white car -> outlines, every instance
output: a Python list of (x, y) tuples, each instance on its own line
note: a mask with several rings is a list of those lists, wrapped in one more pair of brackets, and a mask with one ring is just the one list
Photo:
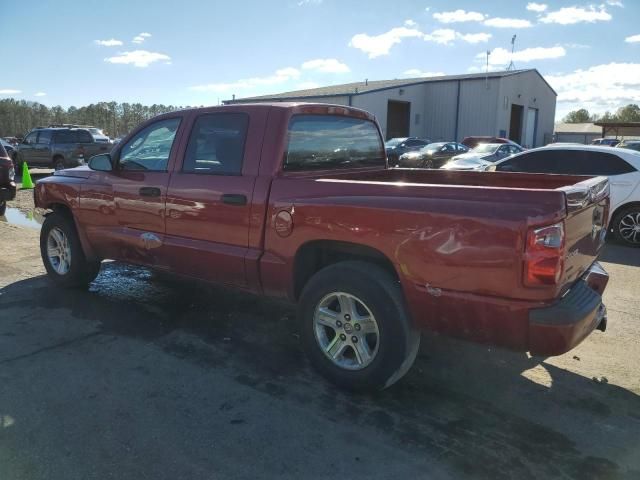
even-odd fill
[(610, 205), (609, 228), (618, 240), (628, 245), (640, 247), (640, 152), (615, 147), (578, 145), (551, 145), (526, 151), (499, 162), (488, 169), (492, 171), (585, 175), (602, 175), (609, 177), (610, 187)]

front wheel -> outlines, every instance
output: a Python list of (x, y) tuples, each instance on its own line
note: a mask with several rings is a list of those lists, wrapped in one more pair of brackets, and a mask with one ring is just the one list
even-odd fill
[(328, 266), (314, 275), (304, 288), (300, 299), (298, 316), (301, 323), (302, 340), (311, 364), (326, 378), (342, 387), (353, 390), (380, 390), (388, 387), (401, 378), (413, 364), (419, 347), (420, 335), (413, 327), (407, 313), (399, 283), (388, 272), (373, 264), (355, 261), (349, 261)]
[(7, 206), (6, 201), (0, 201), (0, 216), (4, 216), (5, 215)]
[(58, 157), (58, 158), (55, 159), (53, 165), (55, 171), (60, 171), (65, 169), (66, 167), (63, 158)]
[(54, 212), (47, 216), (41, 230), (40, 241), (41, 254), (48, 276), (54, 283), (66, 287), (85, 287), (98, 275), (100, 268), (100, 261), (88, 261), (85, 256), (73, 221), (69, 216), (59, 212)]
[(616, 215), (612, 222), (612, 227), (615, 238), (622, 243), (629, 246), (640, 247), (640, 206), (631, 206), (624, 209)]

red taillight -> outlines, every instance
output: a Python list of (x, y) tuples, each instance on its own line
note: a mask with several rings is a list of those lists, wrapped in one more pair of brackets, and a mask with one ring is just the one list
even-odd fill
[(528, 286), (537, 286), (554, 285), (558, 283), (562, 275), (564, 263), (565, 232), (563, 222), (549, 226), (531, 229), (527, 235), (525, 254), (524, 283)]
[(83, 146), (78, 146), (75, 152), (76, 156), (77, 157), (84, 157), (84, 152), (85, 154), (84, 148)]

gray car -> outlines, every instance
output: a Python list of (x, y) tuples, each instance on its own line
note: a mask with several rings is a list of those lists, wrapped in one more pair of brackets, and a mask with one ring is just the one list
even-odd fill
[(21, 172), (22, 163), (26, 162), (31, 167), (38, 167), (53, 168), (57, 170), (74, 167), (85, 164), (92, 156), (102, 153), (108, 153), (112, 147), (111, 143), (98, 142), (87, 129), (73, 128), (39, 128), (31, 131), (17, 147), (14, 160), (16, 172)]
[(523, 151), (525, 149), (514, 143), (502, 144), (497, 143), (493, 144), (480, 144), (472, 150), (464, 154), (455, 156), (447, 163), (440, 168), (450, 170), (473, 170), (482, 171), (486, 170), (488, 166), (492, 165), (496, 162), (504, 159), (510, 156)]

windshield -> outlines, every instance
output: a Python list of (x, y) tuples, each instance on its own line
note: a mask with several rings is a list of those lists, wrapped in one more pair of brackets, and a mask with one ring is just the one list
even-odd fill
[(432, 143), (425, 146), (420, 149), (422, 151), (427, 152), (425, 151), (430, 151), (437, 150), (446, 145), (446, 142), (439, 142), (437, 143)]
[(100, 135), (104, 136), (104, 134), (100, 129), (96, 128), (89, 128), (88, 130), (90, 131), (92, 135)]
[(473, 149), (473, 152), (478, 153), (493, 153), (502, 145), (498, 144), (481, 144), (479, 145)]
[(404, 138), (393, 138), (385, 142), (385, 147), (394, 147), (398, 145), (407, 140), (407, 137), (402, 137)]

